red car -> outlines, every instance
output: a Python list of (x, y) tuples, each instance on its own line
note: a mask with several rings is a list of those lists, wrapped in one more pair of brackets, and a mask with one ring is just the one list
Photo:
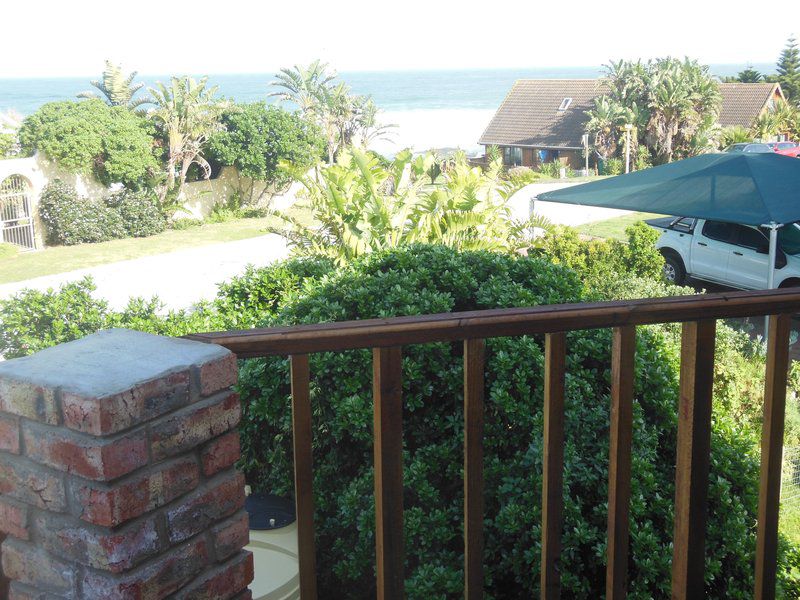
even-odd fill
[(800, 146), (795, 142), (783, 141), (781, 142), (771, 142), (767, 144), (775, 152), (779, 154), (794, 157), (800, 156)]

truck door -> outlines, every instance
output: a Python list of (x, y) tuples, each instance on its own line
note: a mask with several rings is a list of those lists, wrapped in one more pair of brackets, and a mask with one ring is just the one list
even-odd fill
[(702, 228), (696, 228), (691, 247), (689, 272), (694, 276), (715, 281), (725, 281), (728, 262), (733, 247), (731, 243), (736, 233), (732, 224), (715, 221), (705, 221)]
[(766, 289), (767, 283), (768, 254), (769, 242), (765, 235), (757, 229), (741, 225), (733, 225), (736, 234), (734, 247), (732, 249), (728, 264), (727, 279), (732, 286), (750, 289)]

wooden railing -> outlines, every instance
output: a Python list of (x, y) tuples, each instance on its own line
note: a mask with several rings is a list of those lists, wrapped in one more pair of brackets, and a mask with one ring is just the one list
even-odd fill
[(683, 323), (678, 424), (672, 583), (672, 598), (699, 598), (704, 596), (704, 554), (710, 450), (712, 391), (716, 319), (769, 315), (754, 597), (763, 600), (775, 597), (780, 476), (791, 314), (800, 312), (800, 291), (790, 289), (586, 304), (571, 304), (379, 319), (193, 335), (188, 337), (225, 346), (242, 358), (280, 354), (290, 356), (294, 443), (295, 484), (299, 547), (300, 588), (303, 600), (316, 599), (316, 581), (312, 478), (312, 441), (308, 353), (373, 348), (374, 438), (377, 585), (378, 599), (397, 600), (404, 598), (403, 498), (401, 365), (402, 345), (462, 340), (464, 348), (464, 493), (465, 599), (476, 600), (483, 597), (483, 431), (485, 338), (545, 334), (544, 451), (542, 501), (541, 598), (560, 598), (559, 556), (561, 548), (563, 502), (565, 331), (613, 327), (606, 596), (610, 600), (625, 598), (627, 590), (635, 338), (637, 325), (674, 322)]

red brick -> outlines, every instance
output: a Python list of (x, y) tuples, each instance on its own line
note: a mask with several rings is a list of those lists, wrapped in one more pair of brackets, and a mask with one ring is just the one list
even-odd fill
[(231, 518), (213, 528), (211, 532), (215, 551), (215, 556), (217, 561), (221, 561), (226, 559), (236, 552), (240, 550), (249, 543), (249, 517), (247, 511), (241, 511)]
[(55, 390), (28, 382), (5, 378), (0, 378), (0, 411), (55, 425), (59, 424), (60, 418)]
[(0, 451), (4, 451), (19, 455), (20, 447), (19, 418), (7, 415), (0, 415)]
[(240, 436), (238, 431), (232, 431), (208, 443), (201, 452), (201, 459), (204, 475), (209, 477), (235, 464), (241, 456), (240, 441)]
[(48, 513), (40, 513), (35, 520), (37, 538), (43, 548), (60, 557), (102, 570), (118, 573), (131, 569), (148, 558), (158, 554), (162, 547), (154, 519), (138, 521), (118, 529), (93, 528), (73, 518), (52, 515)]
[(114, 527), (166, 504), (197, 487), (199, 483), (199, 470), (195, 458), (187, 457), (159, 465), (145, 475), (136, 474), (126, 480), (111, 485), (95, 484), (76, 479), (71, 485), (74, 495), (81, 508), (80, 519), (101, 526)]
[(27, 506), (16, 502), (7, 498), (0, 496), (0, 534), (7, 534), (22, 540), (29, 540), (29, 535), (28, 526), (29, 510)]
[(94, 571), (88, 571), (83, 580), (83, 593), (85, 598), (112, 598), (116, 600), (138, 600), (152, 598), (162, 598), (174, 592), (187, 583), (208, 564), (208, 553), (206, 539), (198, 538), (147, 564), (123, 575), (115, 575)]
[(217, 392), (233, 386), (238, 381), (238, 366), (236, 356), (231, 353), (223, 357), (200, 365), (199, 370), (199, 382), (200, 392), (202, 396), (208, 396)]
[(148, 456), (146, 435), (143, 430), (111, 439), (93, 437), (28, 422), (23, 425), (23, 437), (27, 456), (36, 461), (66, 472), (94, 480), (109, 481), (131, 472), (147, 464)]
[(241, 414), (241, 407), (238, 394), (227, 392), (207, 399), (164, 417), (152, 425), (151, 436), (153, 459), (157, 461), (186, 451), (228, 431), (238, 424)]
[(121, 393), (98, 398), (63, 392), (62, 403), (65, 426), (78, 431), (95, 435), (106, 435), (120, 432), (124, 430), (186, 405), (190, 402), (189, 385), (190, 371), (184, 370), (145, 382)]
[(0, 495), (6, 495), (37, 507), (51, 511), (60, 512), (66, 510), (66, 497), (63, 476), (23, 458), (17, 458), (12, 461), (0, 461)]
[(172, 506), (166, 510), (166, 515), (170, 541), (174, 543), (180, 542), (189, 538), (208, 528), (216, 522), (231, 515), (243, 507), (245, 498), (244, 489), (244, 477), (238, 473), (222, 475), (208, 482), (201, 488), (182, 500), (176, 506)]
[(3, 543), (1, 552), (3, 573), (11, 580), (30, 585), (38, 589), (70, 595), (74, 593), (76, 576), (73, 567), (67, 563), (50, 555), (42, 549), (32, 544), (9, 537)]
[(200, 578), (174, 595), (174, 600), (229, 600), (244, 590), (252, 582), (254, 574), (253, 555), (248, 551), (242, 551), (226, 563), (206, 573)]

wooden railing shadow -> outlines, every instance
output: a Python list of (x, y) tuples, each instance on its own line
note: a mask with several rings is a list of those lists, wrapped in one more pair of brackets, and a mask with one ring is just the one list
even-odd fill
[(632, 425), (636, 326), (659, 323), (682, 323), (680, 390), (678, 422), (672, 573), (672, 598), (704, 598), (704, 565), (716, 319), (769, 315), (760, 478), (754, 597), (760, 600), (775, 598), (780, 481), (791, 315), (800, 311), (800, 291), (789, 289), (612, 302), (557, 305), (467, 312), (198, 334), (186, 337), (225, 346), (242, 358), (281, 355), (290, 355), (296, 498), (301, 596), (305, 600), (317, 598), (315, 558), (309, 353), (373, 348), (374, 444), (377, 586), (379, 600), (404, 599), (404, 574), (401, 362), (403, 344), (463, 341), (464, 369), (464, 488), (465, 600), (483, 598), (483, 455), (485, 338), (545, 334), (544, 451), (542, 499), (541, 598), (560, 598), (559, 562), (563, 509), (565, 334), (571, 330), (613, 328), (611, 390), (606, 595), (609, 600), (619, 600), (627, 595)]

